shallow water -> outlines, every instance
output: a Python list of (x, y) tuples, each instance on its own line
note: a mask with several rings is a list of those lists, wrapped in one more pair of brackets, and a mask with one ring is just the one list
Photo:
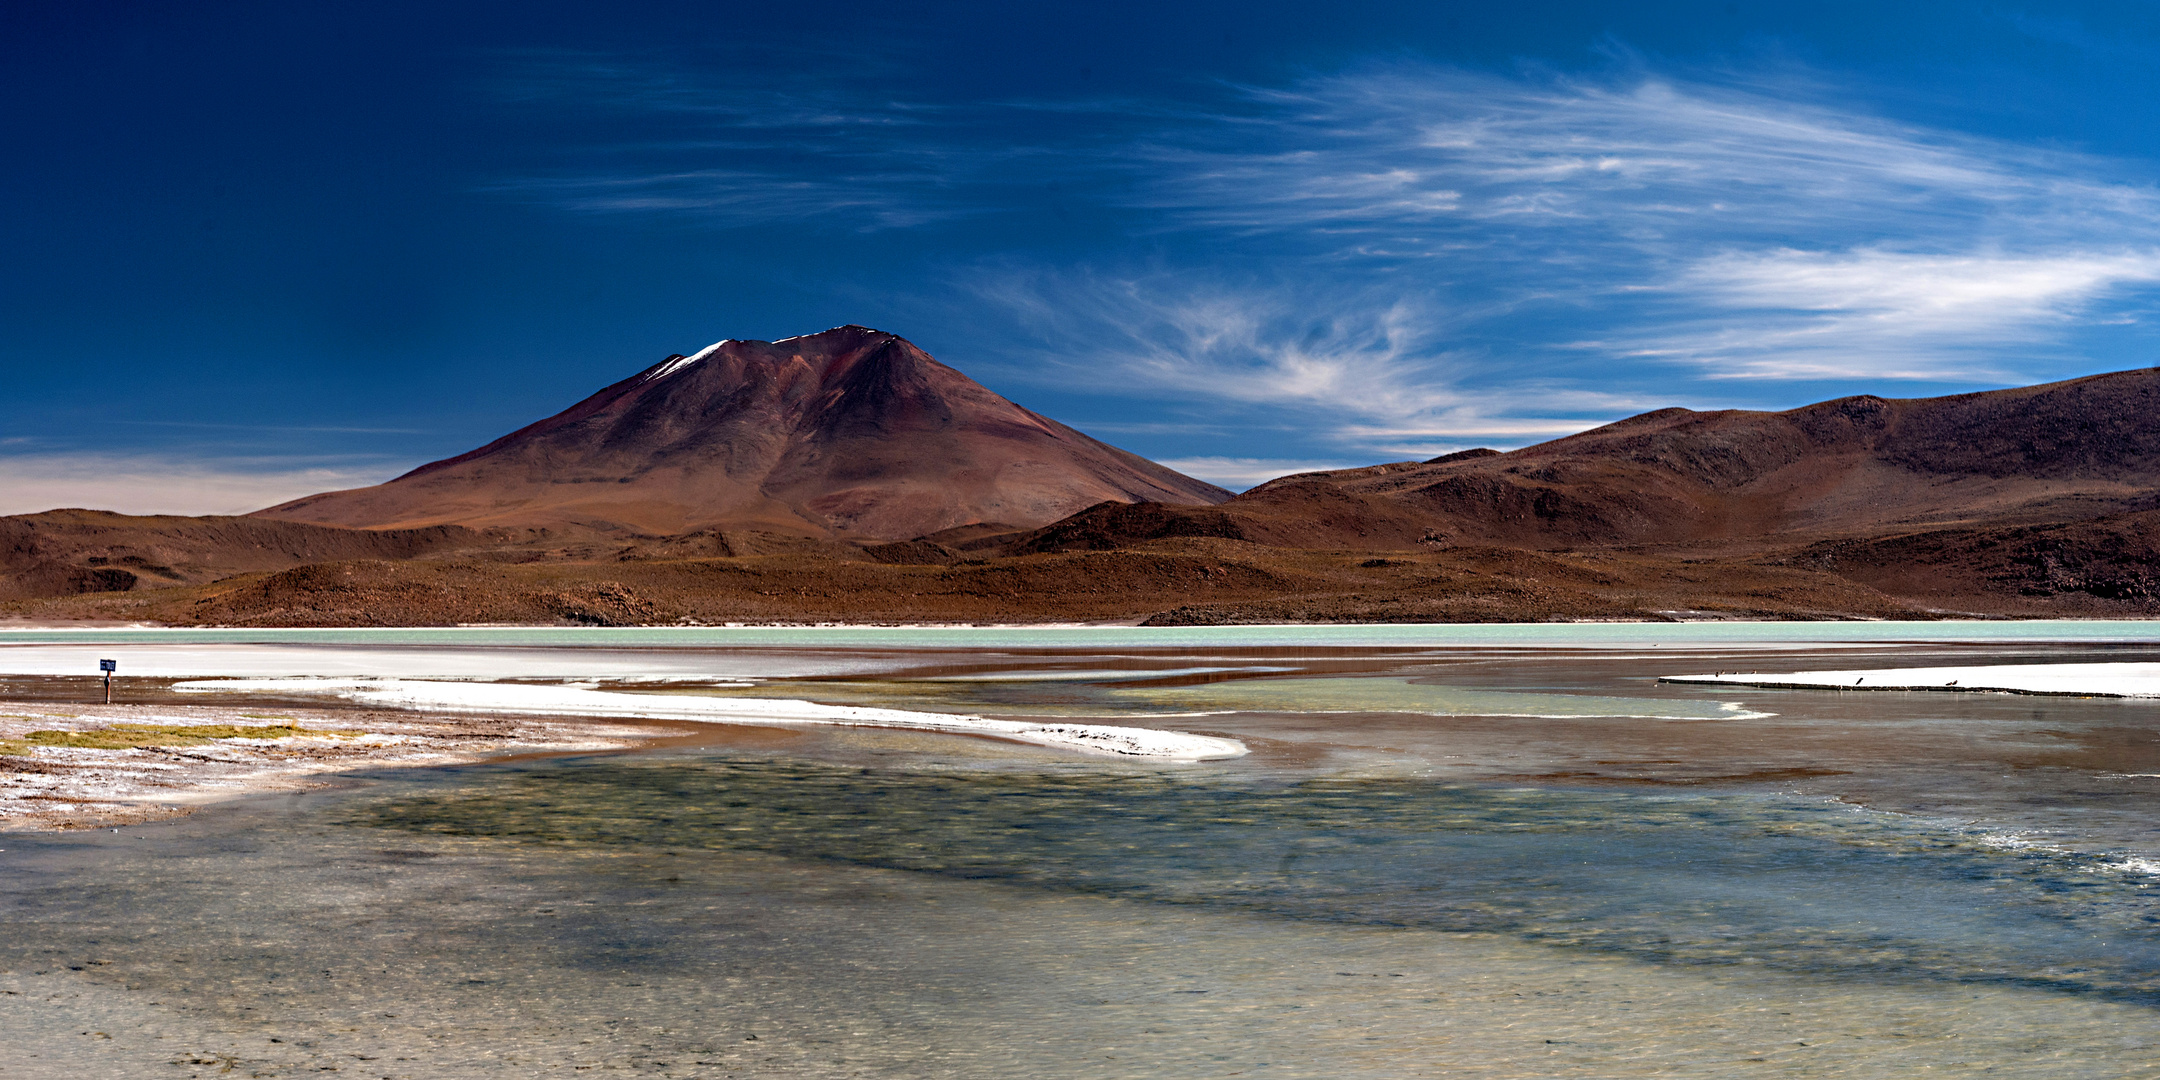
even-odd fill
[[(1112, 641), (1089, 649), (844, 650), (740, 692), (712, 682), (620, 684), (653, 692), (747, 694), (1009, 716), (1106, 716), (1245, 740), (1255, 753), (1232, 762), (1172, 765), (1089, 758), (987, 740), (857, 729), (715, 729), (705, 746), (362, 777), (334, 791), (231, 803), (174, 823), (87, 835), (5, 836), (0, 873), (0, 1076), (288, 1076), (332, 1067), (369, 1076), (517, 1076), (601, 1072), (677, 1076), (2160, 1076), (2159, 708), (2150, 702), (1930, 694), (1845, 694), (1657, 685), (1657, 674), (1734, 665), (1844, 666), (1850, 650), (1787, 646), (1773, 660), (1715, 649), (1567, 652), (1476, 645), (1137, 647)], [(2136, 641), (2106, 645), (1942, 643), (1894, 646), (1900, 664), (2152, 659)], [(641, 671), (549, 657), (564, 675), (603, 683)], [(746, 652), (712, 676), (756, 673)]]

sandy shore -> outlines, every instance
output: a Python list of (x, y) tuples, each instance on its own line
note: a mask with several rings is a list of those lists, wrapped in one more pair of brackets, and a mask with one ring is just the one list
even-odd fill
[[(384, 767), (451, 765), (516, 754), (618, 749), (677, 731), (633, 722), (527, 716), (443, 715), (387, 710), (252, 708), (223, 705), (78, 705), (41, 701), (0, 701), (0, 830), (114, 827), (186, 814), (195, 806), (249, 794), (318, 786), (333, 774)], [(187, 728), (239, 730), (272, 737), (189, 738)], [(68, 743), (136, 743), (108, 747)]]

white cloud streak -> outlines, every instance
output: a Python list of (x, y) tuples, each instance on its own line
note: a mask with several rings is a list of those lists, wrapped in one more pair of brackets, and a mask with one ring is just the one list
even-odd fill
[(2160, 253), (2146, 251), (2105, 254), (2069, 252), (2040, 256), (1922, 255), (1870, 250), (1834, 254), (1788, 250), (1711, 257), (1692, 265), (1671, 287), (1718, 314), (1695, 319), (1692, 326), (1616, 346), (1639, 355), (1690, 361), (1708, 367), (1715, 378), (1781, 378), (1837, 376), (1861, 369), (1877, 378), (1943, 379), (1987, 373), (2014, 380), (1997, 358), (1981, 354), (2017, 344), (2038, 345), (2111, 293), (2160, 280)]
[[(994, 211), (999, 200), (984, 197), (984, 188), (998, 184), (1000, 168), (1038, 153), (1022, 143), (981, 144), (971, 136), (1002, 110), (912, 103), (862, 86), (879, 67), (851, 57), (843, 68), (856, 76), (858, 86), (804, 82), (800, 74), (762, 78), (664, 69), (598, 54), (550, 51), (518, 54), (494, 89), (504, 102), (601, 120), (604, 129), (565, 166), (500, 181), (490, 188), (577, 212), (655, 214), (692, 218), (723, 228), (786, 225), (869, 231), (918, 228)], [(838, 59), (809, 55), (812, 64)]]
[(313, 465), (96, 453), (49, 453), (0, 456), (0, 514), (24, 514), (59, 508), (77, 507), (137, 514), (242, 514), (313, 493), (375, 484), (409, 469), (355, 464)]
[(1162, 273), (1122, 277), (985, 267), (961, 278), (962, 289), (1011, 314), (1025, 340), (1030, 378), (1080, 387), (1117, 386), (1235, 409), (1259, 411), (1304, 430), (1304, 440), (1368, 452), (1437, 453), (1495, 440), (1510, 445), (1581, 430), (1618, 415), (1630, 402), (1615, 395), (1549, 387), (1527, 380), (1499, 389), (1471, 390), (1463, 382), (1489, 361), (1481, 355), (1452, 352), (1443, 344), (1456, 317), (1443, 310), (1371, 293), (1207, 284), (1188, 274)]
[(1353, 401), (1361, 413), (1390, 417), (1417, 415), (1450, 403), (1447, 391), (1411, 380), (1405, 361), (1414, 355), (1429, 363), (1427, 319), (1403, 302), (1347, 305), (1343, 315), (1315, 315), (1291, 299), (1238, 291), (1172, 293), (1143, 278), (1093, 279), (1082, 284), (1042, 274), (1031, 279), (1008, 277), (982, 284), (979, 290), (1030, 314), (1050, 332), (1063, 337), (1077, 329), (1106, 347), (1081, 361), (1094, 366), (1112, 354), (1117, 372), (1153, 387), (1199, 393), (1243, 403), (1336, 405)]
[(2063, 375), (2057, 346), (2089, 325), (2132, 322), (2160, 276), (2160, 192), (2137, 165), (1902, 123), (1837, 103), (1841, 92), (1796, 76), (1688, 80), (1636, 69), (1598, 77), (1482, 73), (1418, 64), (1371, 66), (1282, 87), (1229, 87), (1208, 101), (914, 104), (879, 88), (730, 86), (587, 60), (532, 93), (551, 102), (577, 98), (656, 121), (668, 135), (594, 154), (598, 166), (522, 182), (524, 189), (582, 211), (684, 214), (725, 225), (842, 223), (858, 229), (929, 228), (957, 217), (1038, 210), (1043, 179), (1161, 245), (1154, 264), (1049, 265), (1014, 257), (959, 275), (987, 340), (1031, 339), (997, 349), (1042, 381), (1129, 397), (1166, 395), (1231, 411), (1268, 409), (1332, 446), (1394, 452), (1552, 437), (1641, 408), (1720, 396), (1738, 380), (2016, 382)]
[[(1572, 343), (1620, 356), (1696, 366), (1714, 377), (1939, 379), (1975, 373), (1975, 353), (2048, 342), (2074, 319), (2154, 282), (2160, 261), (2160, 191), (2116, 177), (2118, 163), (1935, 131), (1794, 100), (1805, 87), (1715, 86), (1638, 76), (1617, 82), (1511, 78), (1409, 66), (1317, 80), (1293, 90), (1249, 90), (1252, 112), (1165, 134), (1145, 155), (1155, 172), (1135, 197), (1181, 227), (1298, 239), (1335, 269), (1367, 263), (1444, 292), (1473, 277), (1522, 308), (1575, 309), (1592, 332)], [(2014, 377), (1999, 354), (1978, 369)]]
[(1862, 230), (1894, 217), (1957, 216), (2057, 194), (2090, 213), (2122, 193), (2059, 175), (2036, 181), (2030, 172), (2047, 158), (1784, 100), (1768, 94), (1638, 77), (1619, 82), (1514, 79), (1420, 66), (1342, 76), (1290, 90), (1249, 90), (1264, 119), (1230, 121), (1212, 130), (1230, 138), (1159, 147), (1153, 160), (1172, 169), (1152, 191), (1153, 204), (1211, 224), (1258, 229), (1303, 228), (1324, 223), (1346, 231), (1399, 232), (1405, 223), (1479, 222), (1596, 232), (1643, 242), (1712, 230), (1759, 234), (1843, 223)]

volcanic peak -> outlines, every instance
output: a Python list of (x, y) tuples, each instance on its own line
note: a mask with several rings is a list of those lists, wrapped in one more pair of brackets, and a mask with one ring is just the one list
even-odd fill
[(982, 521), (1043, 524), (1103, 500), (1214, 503), (1229, 493), (1098, 441), (1004, 399), (896, 335), (852, 325), (777, 342), (726, 339), (689, 356), (675, 354), (563, 411), (465, 454), (422, 466), (381, 486), (309, 497), (259, 512), (266, 516), (367, 527), (424, 524), (577, 526), (662, 534), (717, 527), (753, 527), (800, 534), (899, 539)]

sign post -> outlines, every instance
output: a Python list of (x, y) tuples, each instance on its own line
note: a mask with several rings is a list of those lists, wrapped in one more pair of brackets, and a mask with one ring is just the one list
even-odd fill
[(117, 665), (115, 660), (102, 658), (99, 662), (104, 679), (104, 704), (111, 705), (112, 680)]

